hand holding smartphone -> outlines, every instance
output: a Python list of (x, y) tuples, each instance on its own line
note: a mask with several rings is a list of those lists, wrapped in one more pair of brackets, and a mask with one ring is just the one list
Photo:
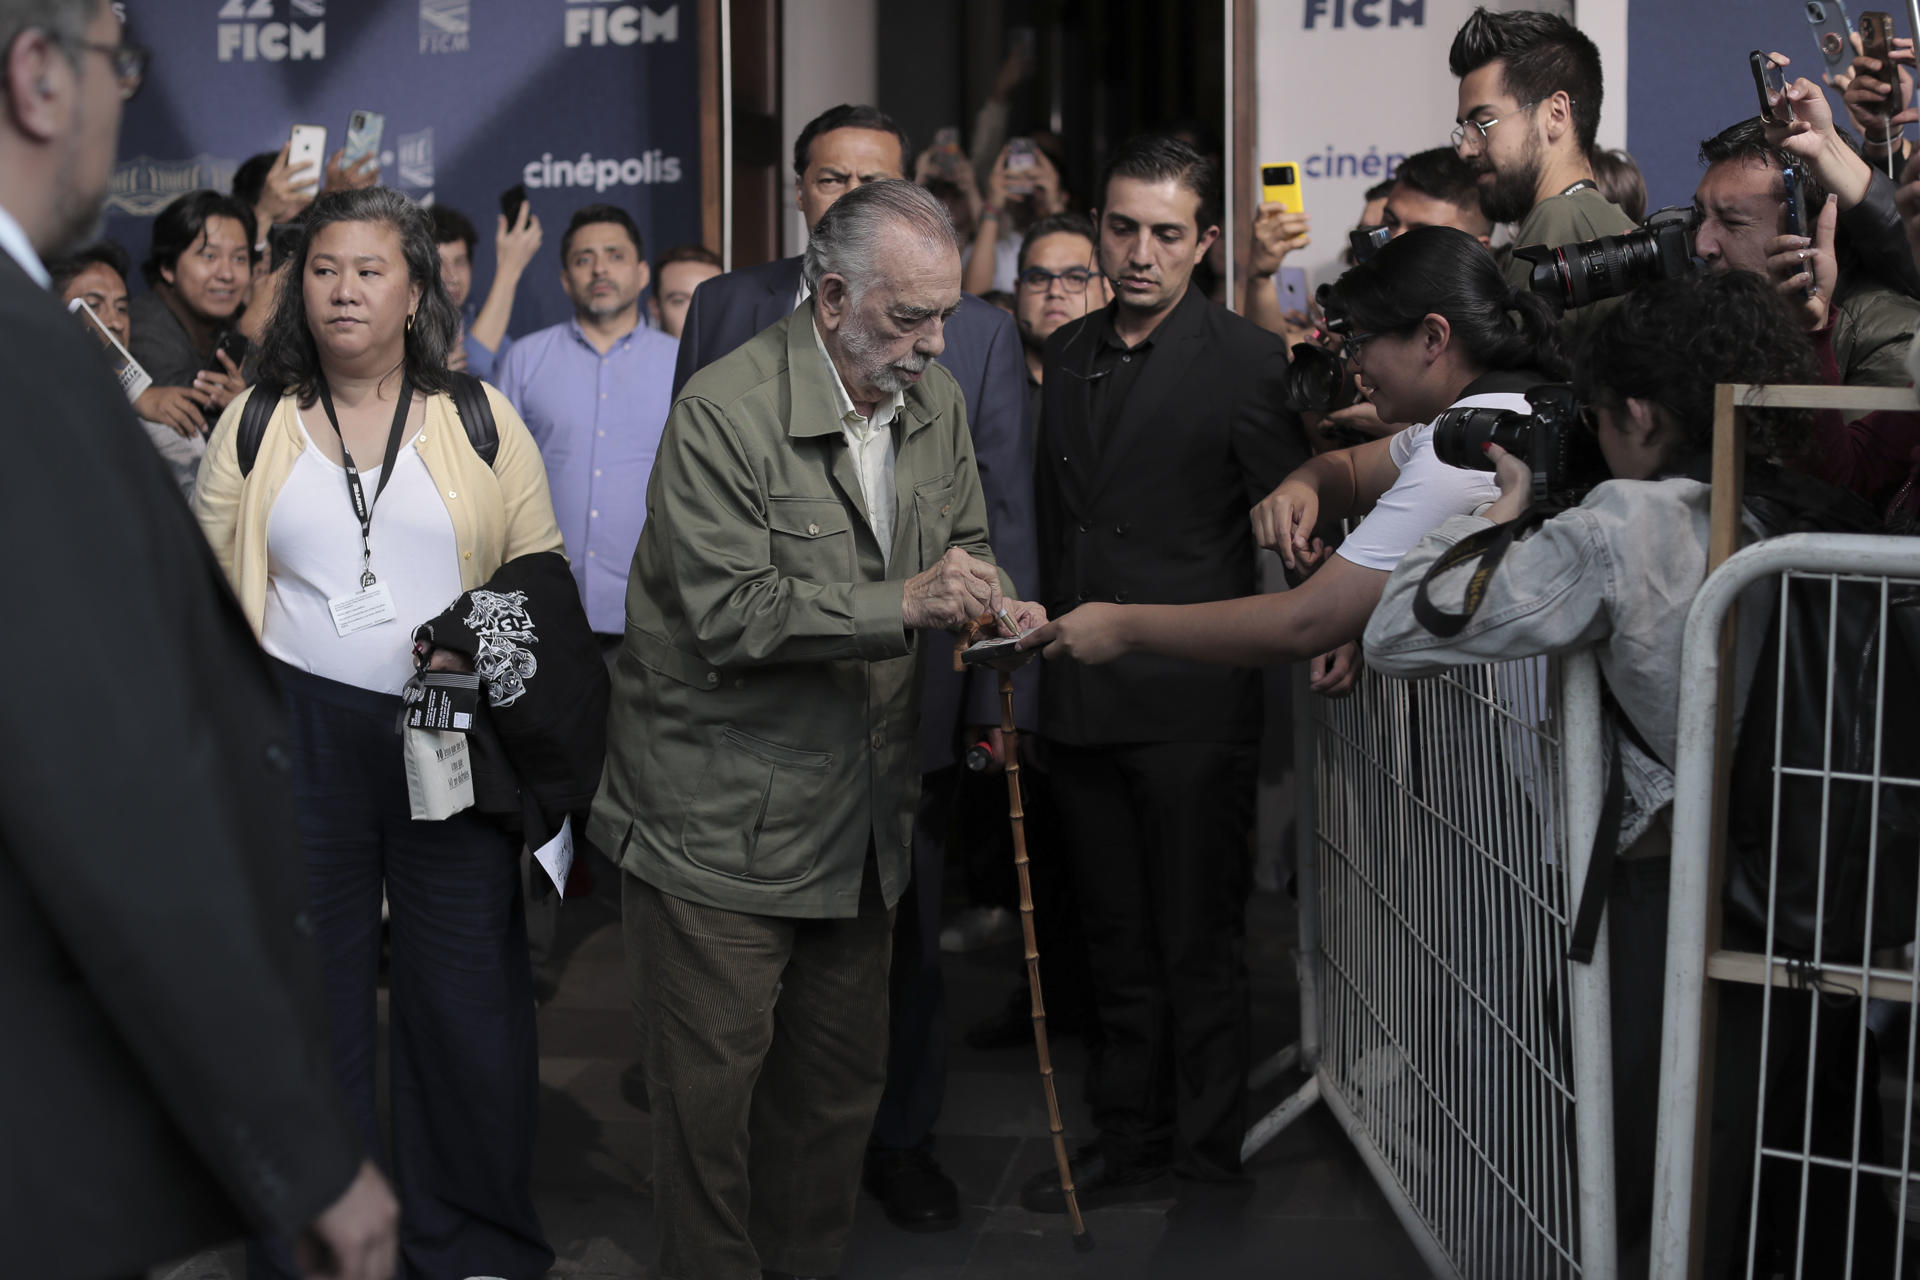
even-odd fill
[(1783, 67), (1769, 55), (1759, 50), (1752, 50), (1749, 56), (1750, 67), (1754, 78), (1762, 120), (1768, 123), (1782, 125), (1790, 123), (1794, 118), (1790, 101), (1786, 97), (1787, 84)]

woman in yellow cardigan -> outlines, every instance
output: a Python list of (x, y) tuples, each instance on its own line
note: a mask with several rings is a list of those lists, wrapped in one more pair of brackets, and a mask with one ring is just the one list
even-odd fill
[[(402, 1205), (403, 1275), (538, 1277), (553, 1261), (531, 1202), (529, 1179), (538, 1087), (533, 998), (514, 840), (470, 811), (439, 822), (411, 819), (397, 720), (400, 689), (413, 670), (412, 631), (515, 556), (562, 548), (539, 454), (523, 423), (500, 393), (486, 387), (500, 442), (491, 467), (475, 452), (453, 406), (446, 363), (459, 323), (439, 277), (438, 257), (425, 211), (397, 192), (377, 188), (329, 193), (315, 202), (262, 344), (261, 386), (286, 388), (243, 475), (236, 438), (248, 393), (231, 404), (210, 438), (193, 508), (265, 649), (278, 663), (291, 715), (294, 771), (310, 903), (300, 926), (311, 931), (326, 971), (334, 1067), (371, 1152), (381, 1151), (375, 1117), (376, 991), (383, 887), (391, 913), (390, 1024), (394, 1180)], [(285, 1242), (259, 1242), (248, 1251), (250, 1277), (291, 1275)]]

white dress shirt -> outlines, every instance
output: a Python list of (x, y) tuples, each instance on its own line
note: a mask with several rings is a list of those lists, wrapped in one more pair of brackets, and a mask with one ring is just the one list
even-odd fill
[(7, 210), (0, 206), (0, 248), (16, 261), (23, 270), (44, 289), (49, 288), (51, 283), (50, 276), (23, 229)]
[(824, 344), (816, 320), (812, 328), (819, 353), (831, 375), (844, 436), (856, 468), (869, 523), (882, 552), (884, 566), (890, 569), (895, 517), (895, 445), (891, 426), (904, 407), (904, 392), (896, 391), (889, 400), (876, 406), (870, 418), (860, 416)]

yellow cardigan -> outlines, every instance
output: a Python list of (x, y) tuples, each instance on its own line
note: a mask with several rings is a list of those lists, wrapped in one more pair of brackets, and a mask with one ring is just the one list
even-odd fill
[[(501, 393), (489, 384), (485, 389), (498, 427), (499, 450), (491, 468), (475, 453), (448, 394), (428, 396), (424, 426), (414, 442), (453, 520), (463, 590), (481, 587), (504, 562), (527, 553), (563, 550), (541, 456), (522, 419)], [(268, 423), (251, 472), (240, 475), (235, 434), (251, 388), (230, 403), (212, 433), (198, 475), (192, 508), (257, 637), (262, 630), (268, 577), (267, 525), (276, 497), (306, 445), (291, 392), (283, 397)]]

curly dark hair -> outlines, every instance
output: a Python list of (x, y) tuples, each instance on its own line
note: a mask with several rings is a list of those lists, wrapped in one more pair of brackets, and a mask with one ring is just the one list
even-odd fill
[(321, 371), (318, 350), (307, 320), (303, 285), (312, 241), (325, 226), (346, 222), (379, 222), (391, 227), (398, 238), (411, 282), (421, 287), (421, 297), (405, 339), (405, 369), (413, 388), (428, 394), (450, 391), (451, 383), (446, 360), (458, 336), (460, 319), (443, 285), (434, 233), (426, 211), (408, 197), (387, 187), (324, 192), (299, 219), (300, 241), (289, 253), (289, 275), (282, 288), (278, 306), (262, 336), (259, 383), (295, 392), (303, 405), (311, 405), (317, 397)]
[[(1629, 293), (1590, 331), (1576, 363), (1575, 388), (1584, 403), (1618, 408), (1628, 399), (1642, 399), (1666, 409), (1677, 434), (1666, 454), (1666, 470), (1677, 472), (1711, 452), (1716, 384), (1809, 383), (1820, 381), (1814, 352), (1802, 326), (1767, 278), (1736, 270), (1722, 273), (1699, 272), (1642, 286)], [(1810, 440), (1812, 417), (1804, 410), (1755, 409), (1747, 412), (1749, 456), (1755, 461), (1785, 461), (1804, 452)]]
[(1334, 284), (1321, 290), (1320, 303), (1337, 330), (1371, 334), (1398, 332), (1416, 325), (1429, 313), (1446, 317), (1455, 341), (1485, 371), (1538, 371), (1550, 380), (1567, 377), (1568, 364), (1562, 349), (1558, 318), (1551, 305), (1527, 288), (1509, 286), (1491, 252), (1472, 235), (1452, 227), (1430, 226), (1413, 229), (1387, 243), (1366, 261), (1346, 271)]

